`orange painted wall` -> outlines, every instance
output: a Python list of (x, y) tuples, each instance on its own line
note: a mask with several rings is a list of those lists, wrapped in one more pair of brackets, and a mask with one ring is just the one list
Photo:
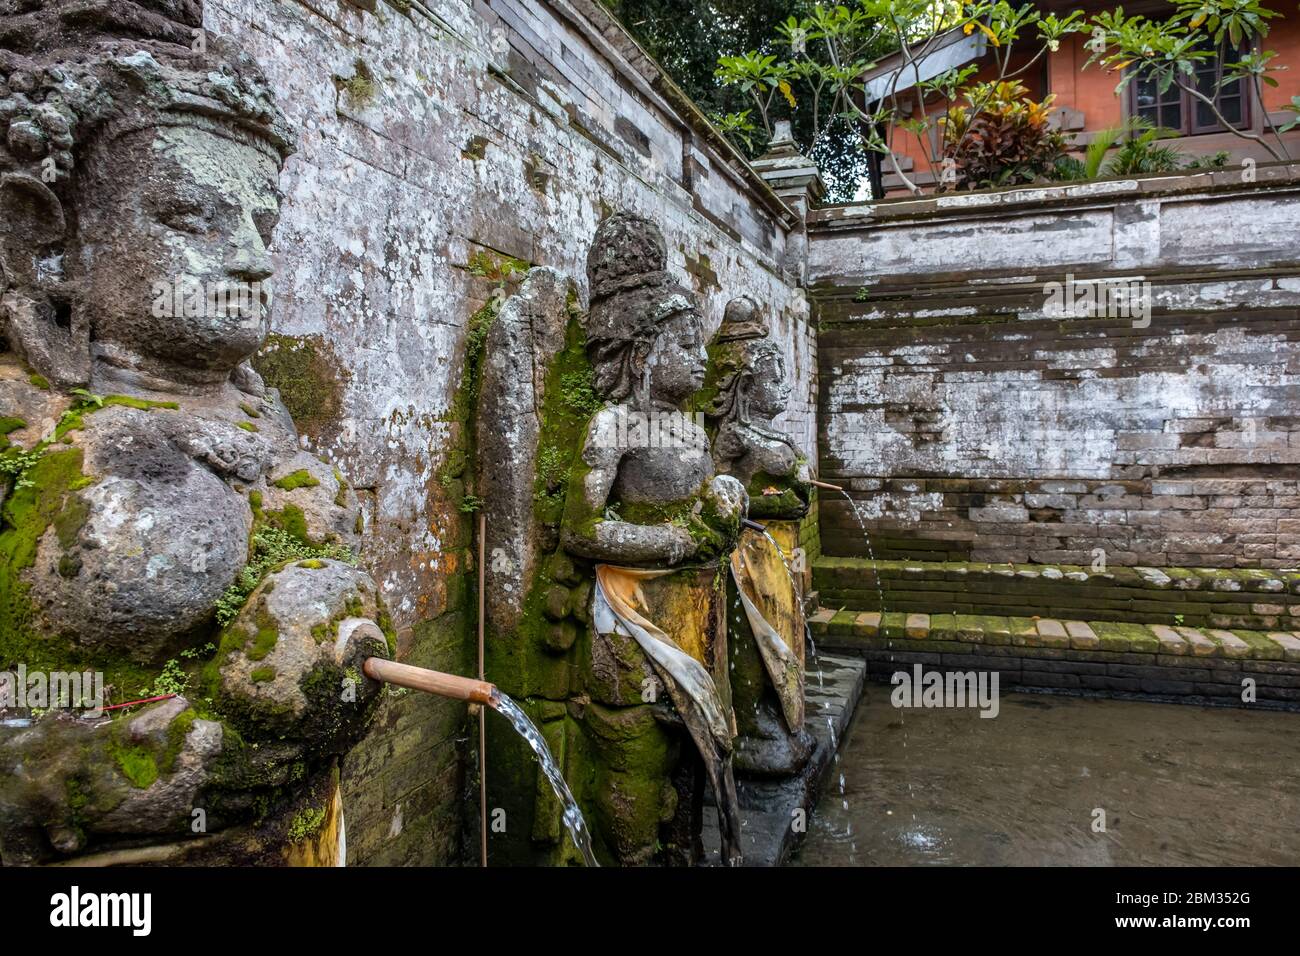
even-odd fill
[(1264, 86), (1263, 99), (1266, 110), (1276, 110), (1290, 103), (1292, 96), (1300, 95), (1300, 12), (1294, 5), (1279, 4), (1277, 8), (1282, 15), (1270, 21), (1270, 33), (1263, 45), (1264, 49), (1275, 51), (1278, 55), (1273, 62), (1288, 67), (1288, 71), (1278, 75), (1279, 86), (1275, 89)]

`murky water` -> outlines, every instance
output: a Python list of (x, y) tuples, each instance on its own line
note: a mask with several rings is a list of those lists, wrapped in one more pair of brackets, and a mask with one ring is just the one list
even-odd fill
[(506, 695), (497, 691), (490, 703), (491, 707), (501, 713), (532, 749), (563, 808), (563, 820), (575, 845), (582, 855), (587, 866), (598, 866), (592, 847), (591, 836), (579, 807), (540, 732), (518, 705)]
[[(1300, 865), (1300, 714), (1021, 694), (1004, 694), (998, 718), (985, 719), (972, 709), (895, 710), (889, 702), (889, 685), (869, 684), (849, 731), (838, 769), (844, 775), (846, 801), (833, 783), (809, 822), (808, 834), (794, 865)], [(1093, 832), (1098, 810), (1104, 811), (1105, 832)]]

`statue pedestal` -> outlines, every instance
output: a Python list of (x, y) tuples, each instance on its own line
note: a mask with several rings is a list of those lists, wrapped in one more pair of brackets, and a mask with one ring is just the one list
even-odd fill
[[(648, 863), (654, 858), (656, 845), (663, 845), (669, 864), (689, 864), (699, 859), (706, 773), (696, 748), (659, 675), (636, 639), (623, 633), (624, 625), (596, 624), (603, 619), (593, 606), (588, 652), (583, 664), (583, 685), (591, 701), (586, 708), (586, 730), (595, 750), (598, 782), (589, 791), (597, 809), (598, 827), (621, 863)], [(731, 707), (723, 566), (717, 562), (629, 582), (630, 607), (709, 673), (728, 721)]]

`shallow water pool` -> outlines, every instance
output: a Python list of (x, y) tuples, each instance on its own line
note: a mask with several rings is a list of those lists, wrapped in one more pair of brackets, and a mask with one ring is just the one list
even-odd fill
[(792, 865), (1295, 865), (1300, 862), (1300, 714), (1030, 694), (1004, 694), (997, 718), (981, 718), (974, 709), (894, 709), (888, 685), (868, 683), (831, 778)]

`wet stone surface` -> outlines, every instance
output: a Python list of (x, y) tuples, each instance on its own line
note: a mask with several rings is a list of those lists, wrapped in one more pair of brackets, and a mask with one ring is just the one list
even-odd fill
[[(803, 866), (942, 865), (1293, 865), (1300, 856), (1300, 836), (1293, 825), (1300, 811), (1300, 752), (1295, 715), (1124, 701), (1102, 701), (1030, 694), (1005, 695), (996, 719), (982, 719), (974, 709), (894, 709), (888, 686), (870, 684), (840, 753), (846, 793), (824, 796), (809, 824), (809, 834), (792, 861)], [(1093, 831), (1098, 809), (1104, 812), (1105, 833)]]
[[(819, 792), (824, 802), (840, 799), (836, 751), (843, 740), (863, 692), (865, 665), (858, 659), (810, 653), (806, 670), (807, 717), (804, 725), (816, 742), (815, 750), (800, 775), (778, 780), (737, 779), (737, 789), (741, 807), (741, 842), (745, 866), (774, 866), (786, 861), (804, 836), (795, 825), (796, 820), (806, 821), (810, 832)], [(706, 812), (703, 834), (707, 865), (719, 864), (719, 836), (716, 821)]]

